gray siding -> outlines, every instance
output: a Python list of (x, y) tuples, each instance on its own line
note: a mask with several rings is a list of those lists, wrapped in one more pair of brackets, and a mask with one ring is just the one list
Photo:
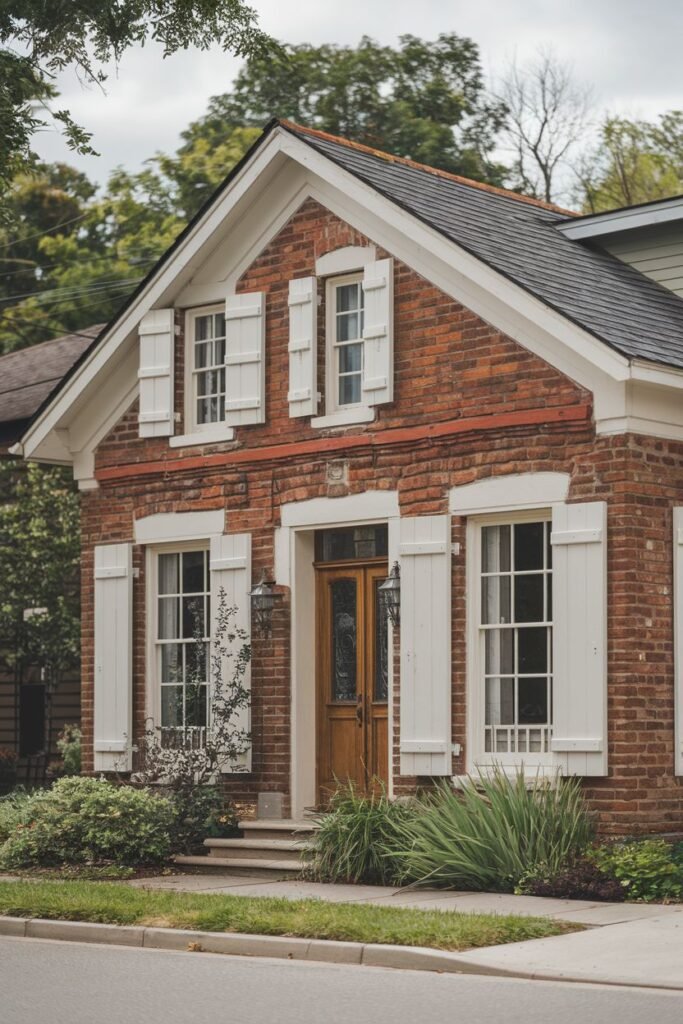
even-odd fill
[(615, 235), (603, 242), (605, 249), (622, 261), (629, 264), (639, 271), (677, 294), (683, 297), (683, 226), (679, 224), (663, 224), (663, 225)]

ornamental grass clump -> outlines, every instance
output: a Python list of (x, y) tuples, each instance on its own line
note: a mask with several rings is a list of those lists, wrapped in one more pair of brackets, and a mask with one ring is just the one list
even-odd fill
[(322, 880), (386, 885), (394, 883), (403, 870), (397, 854), (403, 830), (415, 813), (412, 803), (391, 802), (382, 788), (378, 793), (366, 796), (358, 793), (351, 784), (340, 788), (332, 798), (329, 812), (322, 817), (309, 851), (309, 864), (312, 875)]
[(588, 848), (593, 836), (592, 824), (585, 806), (578, 781), (537, 779), (530, 784), (521, 771), (511, 778), (500, 768), (490, 774), (467, 778), (458, 791), (443, 782), (433, 794), (421, 798), (419, 812), (402, 822), (402, 842), (398, 858), (403, 865), (402, 880), (424, 885), (470, 890), (512, 892), (521, 880), (538, 868), (553, 873), (573, 862)]

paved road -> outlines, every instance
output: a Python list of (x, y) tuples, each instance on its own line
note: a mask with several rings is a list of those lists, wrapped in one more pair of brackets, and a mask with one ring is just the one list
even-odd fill
[(92, 1024), (93, 1020), (105, 1024), (228, 1024), (411, 1024), (436, 1021), (473, 1024), (576, 1024), (577, 1019), (596, 1024), (643, 1024), (679, 1024), (683, 1018), (683, 995), (650, 990), (551, 983), (268, 960), (195, 953), (171, 952), (0, 937), (0, 1019), (3, 1024)]

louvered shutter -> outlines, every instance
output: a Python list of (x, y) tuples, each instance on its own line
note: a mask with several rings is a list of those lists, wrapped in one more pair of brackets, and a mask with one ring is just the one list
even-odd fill
[(225, 351), (226, 381), (225, 422), (233, 426), (265, 422), (265, 294), (260, 292), (228, 296), (226, 300), (226, 346)]
[[(214, 621), (211, 634), (215, 636), (215, 618), (218, 613), (221, 588), (225, 591), (227, 608), (236, 607), (236, 614), (229, 625), (242, 628), (250, 637), (251, 611), (249, 592), (251, 588), (251, 534), (225, 534), (210, 537), (210, 571), (211, 605)], [(242, 709), (234, 720), (237, 728), (250, 731), (250, 709)], [(231, 679), (234, 669), (234, 656), (229, 656), (223, 660), (223, 680), (225, 684)], [(242, 770), (251, 770), (251, 748), (240, 758), (238, 767)], [(248, 665), (242, 682), (246, 689), (250, 688), (250, 668)]]
[(140, 437), (167, 436), (174, 434), (174, 400), (173, 389), (174, 347), (175, 333), (173, 309), (159, 309), (148, 312), (142, 319), (139, 326), (139, 433)]
[(317, 382), (317, 280), (314, 276), (289, 281), (289, 310), (289, 386), (288, 397), (290, 418), (315, 415), (318, 405)]
[(673, 508), (673, 531), (674, 587), (673, 601), (674, 613), (674, 702), (675, 724), (674, 732), (675, 742), (675, 775), (683, 775), (683, 507)]
[(554, 715), (551, 748), (567, 774), (586, 776), (602, 776), (607, 774), (607, 508), (604, 502), (555, 505), (552, 519), (553, 587), (553, 701)]
[(365, 264), (363, 281), (364, 301), (364, 357), (362, 390), (364, 403), (371, 406), (393, 401), (393, 260), (389, 258)]
[(122, 543), (95, 546), (94, 582), (94, 771), (129, 770), (132, 740), (132, 544)]
[(451, 745), (451, 564), (450, 519), (448, 515), (401, 517), (400, 522), (401, 607), (400, 640), (400, 767), (401, 775), (448, 776), (452, 770)]

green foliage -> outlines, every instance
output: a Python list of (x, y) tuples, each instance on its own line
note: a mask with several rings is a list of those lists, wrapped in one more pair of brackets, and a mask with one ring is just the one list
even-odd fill
[(260, 55), (273, 51), (273, 42), (257, 27), (255, 11), (240, 0), (141, 0), (113, 5), (105, 0), (93, 0), (70, 11), (61, 3), (46, 3), (42, 0), (8, 0), (0, 6), (0, 212), (7, 215), (7, 207), (1, 204), (15, 174), (36, 162), (31, 146), (34, 133), (50, 124), (58, 125), (71, 149), (82, 154), (93, 153), (89, 133), (74, 122), (66, 109), (58, 109), (51, 103), (55, 95), (51, 80), (64, 68), (72, 68), (88, 83), (101, 87), (106, 79), (104, 67), (110, 61), (118, 62), (128, 48), (152, 40), (162, 45), (164, 57), (191, 46), (202, 50), (217, 42), (239, 56)]
[[(2, 585), (0, 596), (0, 635), (10, 641), (8, 659), (12, 665), (37, 664), (43, 666), (48, 689), (55, 689), (64, 672), (78, 665), (80, 645), (79, 569), (80, 565), (79, 516), (77, 494), (67, 471), (60, 468), (45, 468), (34, 463), (0, 462), (0, 537), (0, 578)], [(27, 619), (24, 614), (27, 608), (35, 611)]]
[(169, 792), (168, 796), (174, 806), (175, 818), (172, 830), (172, 844), (173, 852), (182, 853), (191, 853), (201, 846), (205, 838), (221, 838), (238, 835), (237, 816), (232, 804), (227, 803), (223, 795), (215, 786), (204, 785), (189, 787)]
[(207, 115), (191, 125), (183, 135), (185, 142), (181, 155), (203, 139), (214, 149), (236, 128), (261, 126), (273, 115), (294, 120), (309, 127), (320, 129), (399, 155), (471, 177), (500, 184), (505, 170), (491, 156), (504, 116), (503, 104), (486, 99), (478, 48), (472, 40), (446, 32), (429, 42), (408, 34), (400, 37), (398, 48), (383, 46), (364, 36), (356, 47), (306, 44), (284, 46), (279, 54), (251, 56), (238, 74), (231, 92), (212, 98)]
[(358, 793), (351, 784), (339, 789), (332, 798), (330, 811), (322, 817), (310, 848), (311, 868), (315, 876), (323, 880), (388, 885), (394, 883), (402, 871), (397, 855), (398, 838), (402, 833), (402, 828), (414, 817), (413, 805), (390, 801), (383, 791), (376, 795), (366, 796)]
[(0, 881), (0, 915), (124, 924), (145, 924), (162, 920), (165, 926), (206, 931), (295, 936), (346, 941), (428, 946), (440, 949), (460, 950), (543, 937), (578, 930), (575, 926), (542, 918), (416, 910), (397, 907), (331, 903), (319, 899), (293, 900), (271, 897), (250, 897), (146, 890), (129, 886), (83, 882), (4, 882)]
[(620, 883), (613, 875), (599, 867), (592, 856), (588, 854), (555, 871), (551, 871), (542, 865), (529, 872), (521, 878), (515, 889), (515, 893), (543, 897), (620, 902), (625, 899), (624, 891)]
[(67, 776), (80, 774), (81, 770), (82, 736), (80, 728), (74, 724), (66, 724), (62, 730), (57, 740), (57, 747), (61, 755), (62, 763), (62, 773)]
[(22, 788), (15, 788), (12, 792), (0, 798), (0, 846), (14, 832), (19, 822), (22, 809), (29, 797), (29, 793)]
[(593, 855), (596, 862), (601, 869), (617, 878), (624, 890), (626, 901), (669, 902), (683, 900), (683, 865), (678, 858), (676, 849), (664, 840), (655, 839), (637, 841), (617, 842), (597, 848)]
[(170, 836), (174, 821), (174, 809), (169, 801), (149, 792), (115, 785), (102, 779), (78, 777), (68, 777), (56, 781), (50, 790), (38, 790), (19, 803), (15, 826), (0, 848), (0, 866), (11, 869), (32, 866), (47, 866), (108, 861), (123, 865), (154, 864), (163, 862), (169, 856), (171, 845)]
[(531, 871), (541, 867), (554, 873), (585, 850), (591, 840), (592, 828), (583, 800), (579, 783), (574, 780), (558, 780), (553, 785), (539, 778), (530, 786), (521, 771), (511, 779), (500, 768), (491, 775), (467, 780), (460, 791), (455, 791), (445, 782), (421, 801), (420, 812), (404, 823), (401, 847), (405, 878), (426, 885), (488, 891), (511, 891)]

